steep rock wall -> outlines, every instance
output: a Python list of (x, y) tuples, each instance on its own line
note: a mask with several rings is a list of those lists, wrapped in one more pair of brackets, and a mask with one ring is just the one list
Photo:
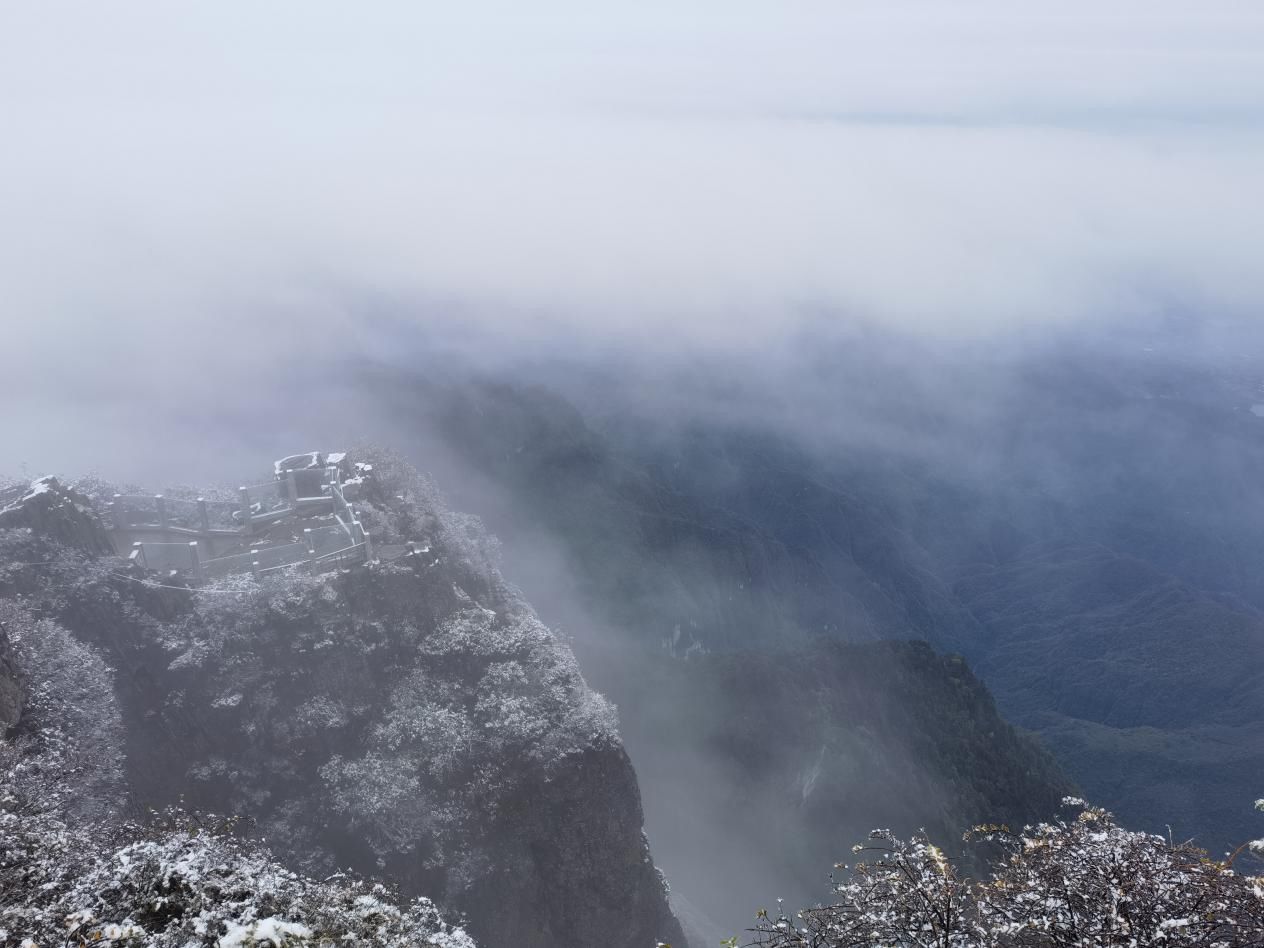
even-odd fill
[(261, 581), (241, 575), (195, 590), (160, 588), (115, 557), (98, 557), (94, 541), (67, 547), (63, 531), (0, 530), (0, 553), (12, 561), (53, 563), (0, 574), (0, 594), (16, 595), (100, 649), (114, 669), (127, 730), (128, 775), (138, 803), (156, 805), (183, 798), (189, 806), (250, 816), (271, 846), (291, 864), (317, 874), (345, 866), (390, 879), (406, 895), (425, 894), (466, 915), (470, 932), (487, 946), (684, 944), (644, 837), (638, 789), (609, 705), (585, 684), (571, 653), (494, 570), (492, 544), (475, 522), (444, 511), (429, 486), (405, 468), (382, 465), (364, 516), (379, 541), (422, 540), (428, 552), (387, 565), (314, 577), (297, 571)]

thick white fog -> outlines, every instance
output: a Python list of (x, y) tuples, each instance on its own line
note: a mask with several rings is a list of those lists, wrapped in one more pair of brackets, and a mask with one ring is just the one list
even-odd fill
[[(770, 351), (809, 324), (861, 320), (946, 337), (1199, 308), (1232, 317), (1257, 310), (1264, 292), (1253, 249), (1260, 244), (1264, 19), (1252, 3), (965, 4), (902, 3), (637, 5), (633, 7), (389, 4), (368, 12), (330, 3), (180, 8), (154, 3), (90, 9), (68, 4), (8, 5), (0, 16), (0, 207), (0, 286), (5, 344), (6, 469), (105, 464), (107, 447), (134, 441), (137, 412), (168, 433), (164, 453), (193, 452), (202, 466), (304, 360), (401, 354), (388, 323), (442, 327), (462, 346), (515, 353), (579, 346), (675, 354), (688, 349)], [(195, 419), (229, 429), (214, 439), (178, 437)]]

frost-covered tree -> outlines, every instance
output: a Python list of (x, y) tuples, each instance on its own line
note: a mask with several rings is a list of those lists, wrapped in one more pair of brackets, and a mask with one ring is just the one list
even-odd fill
[(141, 825), (119, 819), (126, 798), (122, 770), (122, 729), (109, 671), (99, 655), (49, 619), (37, 619), (15, 603), (0, 600), (0, 623), (28, 689), (22, 716), (12, 735), (0, 735), (0, 945), (27, 948), (48, 945), (121, 945), (163, 948), (329, 945), (433, 946), (437, 948), (474, 948), (464, 931), (447, 926), (427, 899), (401, 903), (380, 885), (339, 876), (319, 882), (287, 870), (256, 843), (227, 834), (232, 823), (170, 814), (166, 823)]
[(1000, 855), (986, 880), (961, 879), (950, 858), (922, 835), (904, 841), (886, 830), (874, 831), (868, 844), (854, 848), (863, 858), (834, 889), (834, 902), (791, 916), (761, 912), (751, 944), (767, 948), (1097, 948), (1156, 946), (1187, 948), (1231, 948), (1264, 944), (1264, 880), (1235, 870), (1234, 857), (1216, 861), (1192, 844), (1174, 844), (1162, 837), (1123, 829), (1106, 811), (1068, 797), (1077, 816), (1012, 832), (1001, 826), (980, 827), (970, 835), (999, 847)]

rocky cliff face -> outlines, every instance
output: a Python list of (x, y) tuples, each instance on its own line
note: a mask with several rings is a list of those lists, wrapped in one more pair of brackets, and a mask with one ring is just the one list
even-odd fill
[(62, 516), (0, 530), (0, 562), (44, 564), (0, 569), (0, 595), (15, 597), (98, 648), (113, 667), (126, 729), (129, 780), (139, 803), (161, 804), (183, 797), (190, 806), (247, 815), (288, 863), (315, 873), (346, 866), (391, 880), (406, 895), (425, 894), (466, 915), (470, 932), (485, 946), (643, 945), (683, 941), (643, 835), (640, 796), (609, 705), (586, 685), (570, 652), (495, 571), (492, 543), (473, 521), (445, 511), (430, 486), (402, 465), (383, 462), (368, 485), (363, 520), (381, 544), (414, 540), (427, 551), (383, 565), (315, 576), (294, 572), (267, 579), (234, 577), (193, 590), (159, 586), (100, 549), (84, 522), (92, 506), (62, 490)]

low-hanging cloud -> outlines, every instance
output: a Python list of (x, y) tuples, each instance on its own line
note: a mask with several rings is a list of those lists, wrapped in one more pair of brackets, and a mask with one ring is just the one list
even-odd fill
[(656, 350), (765, 347), (813, 321), (851, 318), (944, 337), (1151, 312), (1176, 305), (1247, 314), (1264, 300), (1255, 254), (1264, 215), (1257, 175), (1263, 157), (1264, 21), (1248, 3), (1045, 4), (1019, 12), (997, 1), (955, 5), (899, 3), (639, 5), (601, 11), (586, 5), (387, 5), (372, 12), (312, 2), (255, 9), (9, 7), (0, 17), (0, 103), (7, 127), (0, 162), (0, 284), (10, 365), (0, 389), (15, 404), (47, 402), (51, 393), (125, 403), (177, 388), (189, 406), (222, 402), (227, 390), (263, 393), (277, 366), (380, 347), (364, 315), (381, 301), (418, 323), (460, 325), (488, 345), (567, 339)]

